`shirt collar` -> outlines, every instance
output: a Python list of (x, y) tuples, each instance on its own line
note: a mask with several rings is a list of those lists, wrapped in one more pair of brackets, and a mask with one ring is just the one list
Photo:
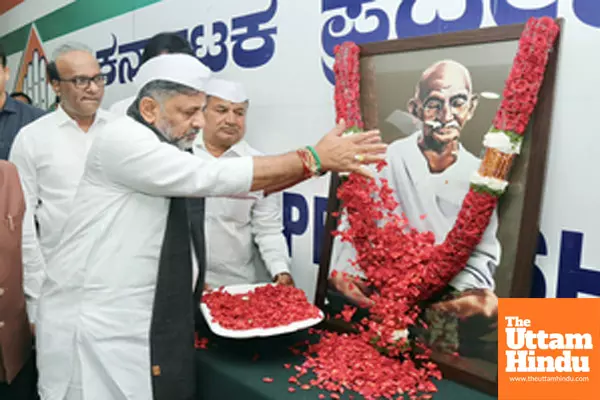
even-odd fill
[(0, 111), (1, 112), (7, 112), (14, 113), (18, 111), (18, 107), (17, 100), (14, 99), (6, 93), (6, 100), (4, 106)]
[[(246, 141), (242, 139), (227, 150), (223, 155), (232, 154), (241, 157), (250, 155), (249, 146)], [(196, 138), (195, 147), (196, 147), (205, 151), (208, 152), (205, 145), (202, 132)]]
[[(58, 126), (62, 126), (68, 123), (76, 124), (74, 120), (63, 110), (61, 106), (58, 106), (54, 112), (54, 117), (56, 122)], [(103, 123), (107, 122), (110, 118), (110, 114), (107, 112), (99, 108), (96, 113), (96, 115), (92, 127), (99, 123)]]

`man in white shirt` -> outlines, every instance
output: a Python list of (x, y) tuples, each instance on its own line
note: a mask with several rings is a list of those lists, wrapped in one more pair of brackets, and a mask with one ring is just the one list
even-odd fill
[[(460, 132), (472, 117), (477, 105), (478, 97), (473, 91), (470, 73), (462, 64), (448, 59), (436, 63), (425, 70), (416, 86), (415, 95), (408, 103), (409, 112), (423, 123), (422, 129), (405, 138), (397, 140), (390, 145), (386, 157), (388, 165), (381, 171), (381, 177), (387, 179), (399, 204), (396, 213), (405, 214), (410, 226), (422, 232), (428, 231), (433, 232), (437, 243), (441, 243), (453, 226), (470, 186), (470, 178), (480, 165), (480, 160), (460, 145)], [(450, 283), (450, 287), (464, 293), (468, 298), (438, 304), (438, 308), (452, 311), (464, 318), (480, 313), (487, 316), (492, 316), (498, 301), (493, 292), (495, 286), (494, 274), (500, 260), (501, 248), (496, 236), (498, 225), (497, 213), (495, 212), (482, 238), (465, 267)], [(355, 256), (350, 244), (336, 237), (332, 258), (332, 270), (352, 272), (355, 268), (347, 261)], [(368, 302), (361, 290), (364, 285), (350, 285), (350, 281), (339, 274), (329, 279), (335, 288), (358, 302)]]
[[(161, 54), (175, 54), (179, 53), (184, 54), (194, 55), (194, 53), (186, 39), (173, 32), (164, 32), (156, 35), (149, 39), (143, 50), (140, 62), (140, 67), (149, 60)], [(136, 97), (135, 95), (116, 102), (109, 108), (109, 112), (118, 116), (125, 115), (129, 106), (135, 101)]]
[(195, 227), (189, 225), (185, 197), (246, 195), (250, 192), (280, 190), (325, 170), (364, 172), (363, 165), (381, 160), (385, 147), (376, 131), (342, 138), (344, 127), (341, 123), (313, 148), (322, 167), (313, 169), (304, 149), (273, 157), (239, 157), (207, 161), (181, 150), (191, 149), (199, 130), (204, 126), (205, 84), (210, 72), (195, 57), (181, 54), (160, 55), (147, 62), (139, 72), (139, 93), (128, 114), (107, 125), (90, 150), (83, 176), (60, 242), (49, 261), (38, 312), (37, 341), (41, 396), (45, 400), (109, 399), (114, 400), (191, 400), (195, 398), (194, 343), (194, 311), (198, 306), (192, 296), (192, 252), (198, 252)]
[[(53, 54), (48, 67), (48, 78), (60, 99), (60, 107), (21, 129), (15, 139), (9, 158), (18, 168), (26, 198), (27, 210), (24, 220), (23, 237), (24, 285), (30, 319), (35, 322), (36, 306), (46, 266), (46, 261), (57, 244), (83, 172), (86, 156), (92, 142), (102, 128), (111, 118), (110, 114), (99, 109), (104, 93), (105, 77), (101, 74), (99, 65), (93, 53), (87, 46), (76, 43), (61, 45)], [(34, 220), (38, 222), (37, 233)]]
[[(205, 281), (209, 287), (218, 287), (226, 285), (275, 281), (280, 284), (293, 285), (293, 280), (290, 273), (290, 263), (286, 241), (283, 235), (282, 208), (282, 197), (280, 192), (265, 196), (259, 191), (256, 199), (206, 198), (206, 219), (207, 267)], [(241, 83), (212, 78), (206, 87), (207, 105), (204, 113), (206, 122), (201, 136), (194, 147), (194, 154), (208, 161), (218, 158), (222, 159), (262, 155), (244, 140), (249, 100)]]

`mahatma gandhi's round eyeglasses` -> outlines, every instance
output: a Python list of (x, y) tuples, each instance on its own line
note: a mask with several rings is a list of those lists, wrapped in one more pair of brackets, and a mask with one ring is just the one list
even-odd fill
[(69, 82), (79, 89), (87, 89), (93, 81), (98, 87), (103, 87), (106, 83), (107, 79), (106, 75), (102, 74), (97, 75), (92, 77), (80, 76), (76, 76), (72, 78), (66, 79), (60, 78), (59, 80), (62, 82)]

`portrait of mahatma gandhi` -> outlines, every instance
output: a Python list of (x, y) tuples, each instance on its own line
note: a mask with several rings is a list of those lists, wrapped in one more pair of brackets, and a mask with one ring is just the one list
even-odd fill
[[(442, 243), (454, 223), (470, 185), (470, 178), (480, 166), (480, 160), (461, 145), (461, 132), (474, 115), (478, 102), (478, 97), (473, 91), (471, 75), (465, 66), (453, 60), (437, 61), (425, 69), (416, 84), (414, 94), (407, 103), (407, 111), (421, 123), (421, 128), (410, 133), (407, 137), (395, 140), (389, 146), (387, 157), (388, 167), (381, 172), (388, 181), (399, 203), (397, 213), (406, 215), (410, 225), (420, 231), (429, 231), (434, 233), (437, 243)], [(470, 289), (494, 289), (494, 274), (500, 260), (500, 245), (496, 237), (498, 215), (494, 215), (481, 243), (476, 248), (466, 267), (450, 284), (455, 290), (464, 291)]]
[[(477, 127), (465, 135), (480, 110), (480, 95), (476, 92), (471, 72), (463, 63), (449, 57), (426, 64), (416, 76), (411, 70), (412, 82), (400, 78), (403, 73), (389, 74), (378, 71), (375, 60), (375, 83), (374, 88), (377, 100), (378, 118), (376, 125), (389, 145), (386, 160), (388, 164), (377, 177), (386, 179), (398, 203), (396, 213), (405, 216), (410, 226), (422, 232), (433, 232), (437, 244), (442, 243), (453, 226), (470, 186), (470, 179), (480, 166), (481, 159), (475, 155), (480, 153), (483, 136), (491, 123), (497, 104), (484, 104), (485, 115)], [(430, 301), (430, 306), (423, 316), (431, 329), (423, 333), (431, 344), (437, 344), (453, 352), (464, 346), (464, 335), (488, 334), (494, 327), (498, 302), (495, 278), (502, 257), (502, 247), (498, 237), (498, 214), (496, 210), (481, 240), (463, 269), (440, 295)], [(330, 269), (362, 276), (349, 263), (356, 255), (350, 244), (334, 238)], [(341, 273), (329, 279), (331, 286), (351, 300), (360, 303), (370, 296), (369, 290), (362, 285), (349, 285), (348, 280), (344, 282)], [(472, 151), (468, 150), (463, 142), (469, 142)]]
[[(388, 143), (385, 167), (374, 173), (378, 183), (385, 179), (398, 204), (394, 212), (418, 232), (431, 232), (436, 244), (442, 244), (453, 227), (484, 156), (488, 159), (492, 153), (485, 150), (484, 141), (502, 101), (502, 94), (517, 51), (519, 31), (513, 37), (490, 42), (474, 36), (467, 40), (451, 33), (416, 39), (409, 39), (360, 45), (360, 107), (365, 129), (379, 129), (384, 142)], [(526, 210), (534, 210), (538, 215), (543, 177), (547, 130), (536, 125), (536, 121), (546, 121), (551, 113), (551, 100), (545, 104), (543, 117), (538, 119), (535, 115), (508, 177), (509, 184), (499, 201), (481, 238), (461, 271), (449, 281), (445, 288), (420, 304), (420, 316), (425, 323), (410, 327), (410, 337), (423, 339), (435, 352), (438, 361), (447, 367), (465, 368), (474, 375), (492, 381), (496, 379), (498, 350), (498, 298), (528, 296), (531, 261), (535, 253), (535, 243), (530, 243), (538, 234), (538, 217)], [(340, 235), (325, 235), (323, 249), (329, 249), (320, 270), (329, 269), (327, 285), (320, 281), (332, 315), (348, 304), (363, 305), (356, 314), (358, 319), (367, 316), (374, 289), (366, 282), (364, 273), (355, 263), (357, 258), (352, 243), (342, 241)], [(346, 230), (348, 226), (347, 214), (342, 206), (337, 221), (328, 220), (329, 229)], [(332, 180), (328, 209), (340, 207), (337, 190), (343, 180)], [(458, 354), (459, 358), (443, 356), (439, 352)], [(498, 31), (498, 36), (507, 35), (505, 31)]]

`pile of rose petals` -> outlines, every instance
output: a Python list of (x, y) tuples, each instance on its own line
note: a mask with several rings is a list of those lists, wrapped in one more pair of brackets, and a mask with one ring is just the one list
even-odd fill
[(402, 360), (384, 356), (364, 340), (360, 335), (342, 334), (320, 331), (320, 342), (308, 346), (307, 350), (303, 354), (307, 360), (300, 366), (296, 366), (297, 374), (289, 379), (289, 383), (299, 385), (301, 389), (307, 385), (305, 375), (310, 371), (315, 374), (315, 378), (310, 380), (310, 385), (332, 392), (332, 395), (350, 390), (360, 394), (367, 399), (385, 398), (390, 399), (404, 399), (406, 394), (411, 399), (421, 398), (426, 399), (432, 397), (428, 394), (436, 391), (435, 385), (431, 382), (431, 378), (441, 379), (441, 374), (433, 363), (425, 361), (427, 354), (414, 356), (415, 362), (410, 357), (406, 357)]
[(319, 309), (308, 301), (304, 292), (300, 289), (293, 287), (281, 285), (264, 285), (256, 288), (250, 292), (239, 294), (230, 294), (223, 288), (204, 294), (202, 300), (208, 307), (213, 320), (224, 328), (235, 330), (244, 330), (260, 328), (271, 328), (285, 326), (295, 322), (316, 318), (320, 318), (321, 314)]

